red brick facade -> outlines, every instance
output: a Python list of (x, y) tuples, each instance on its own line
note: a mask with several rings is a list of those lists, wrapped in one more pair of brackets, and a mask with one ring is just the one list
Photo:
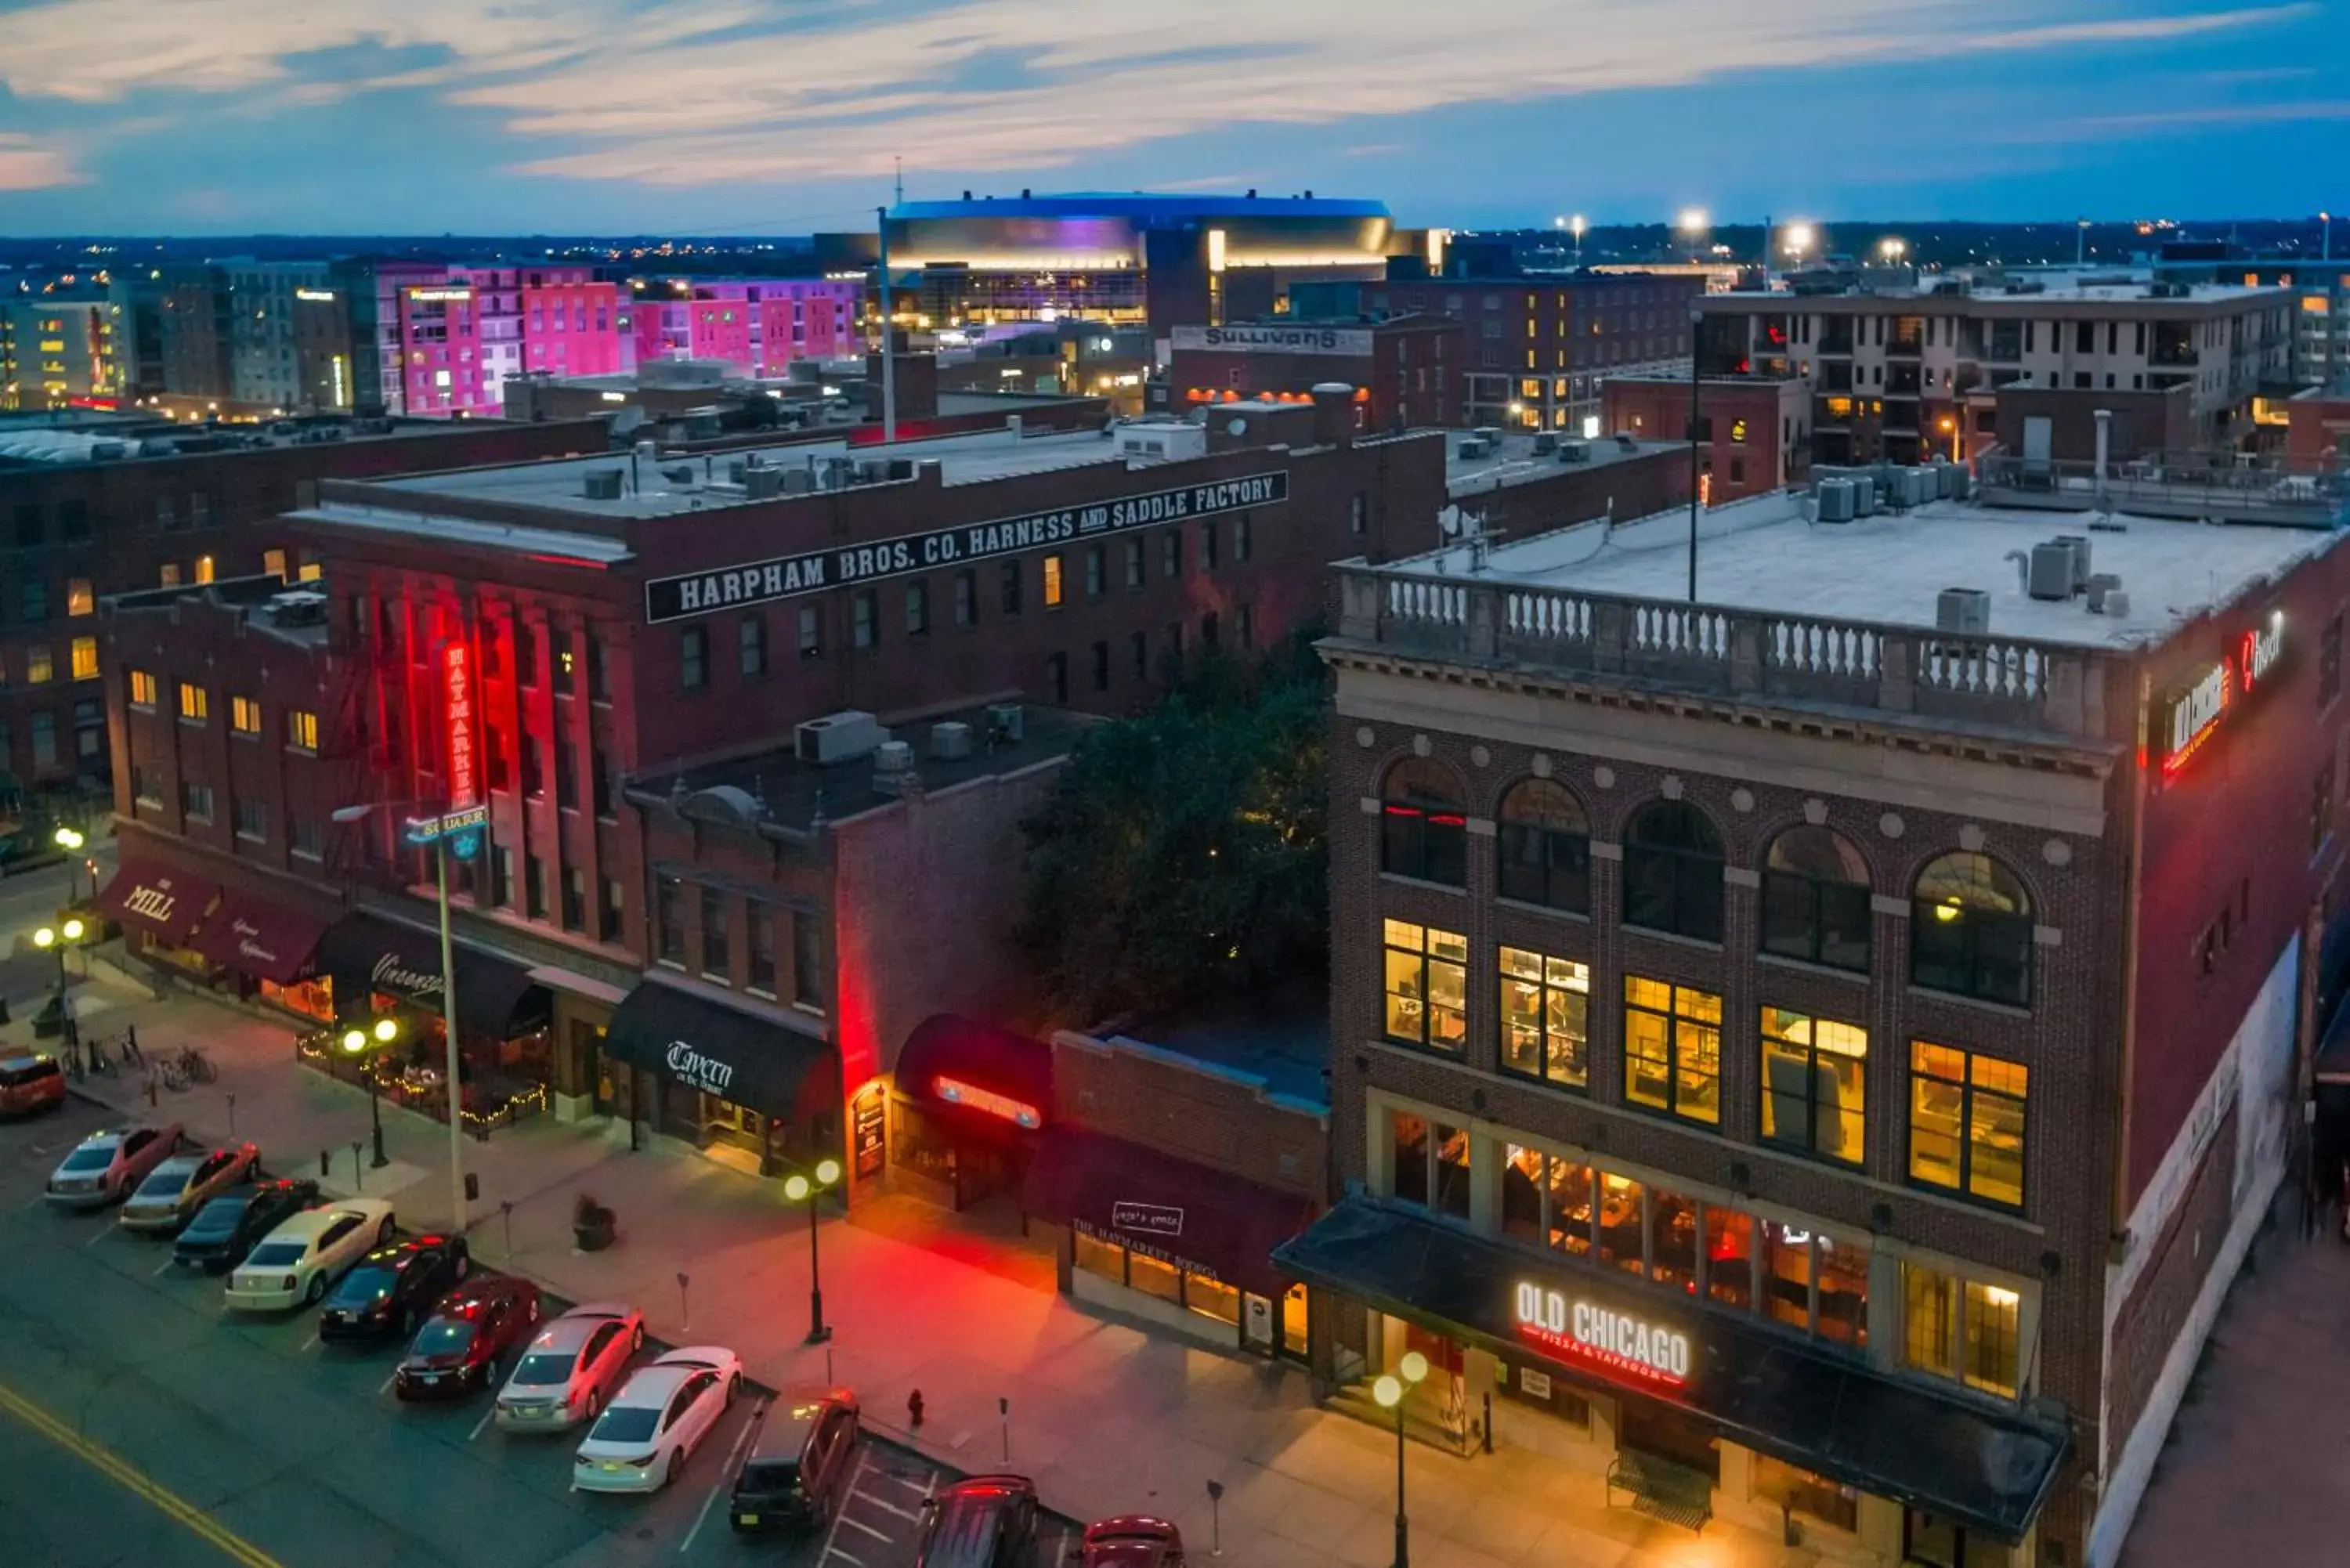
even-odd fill
[[(1711, 437), (1700, 441), (1700, 463), (1709, 504), (1718, 504), (1801, 483), (1809, 471), (1809, 402), (1798, 383), (1744, 379), (1709, 379), (1700, 383), (1698, 397), (1700, 429)], [(1688, 380), (1611, 379), (1604, 383), (1603, 434), (1628, 433), (1647, 441), (1685, 441), (1691, 401)]]

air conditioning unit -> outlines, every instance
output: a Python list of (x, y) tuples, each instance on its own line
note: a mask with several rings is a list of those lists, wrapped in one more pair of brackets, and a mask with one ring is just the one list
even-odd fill
[(1980, 636), (1988, 635), (1990, 628), (1991, 597), (1986, 591), (1974, 588), (1954, 587), (1940, 590), (1937, 606), (1937, 627), (1939, 630), (1957, 634)]
[(1533, 437), (1532, 452), (1538, 456), (1548, 455), (1556, 451), (1559, 444), (1559, 439), (1555, 431), (1537, 431)]
[(625, 472), (619, 468), (588, 470), (583, 479), (583, 494), (587, 499), (615, 500), (621, 496)]
[(860, 711), (847, 711), (800, 723), (795, 732), (796, 755), (801, 762), (827, 764), (857, 759), (871, 753), (889, 738), (873, 713)]
[(1591, 460), (1591, 449), (1589, 441), (1577, 440), (1561, 441), (1558, 445), (1557, 459), (1562, 463), (1588, 463)]
[(2030, 555), (2027, 581), (2027, 595), (2035, 600), (2065, 601), (2073, 596), (2074, 580), (2074, 557), (2071, 545), (2052, 541), (2033, 545)]
[(1471, 437), (1463, 439), (1458, 443), (1457, 455), (1463, 460), (1482, 459), (1492, 454), (1492, 444), (1482, 438)]
[(930, 733), (930, 753), (932, 759), (949, 761), (967, 758), (972, 754), (973, 741), (971, 724), (960, 722), (941, 722), (932, 725)]
[(770, 467), (753, 467), (744, 470), (743, 482), (746, 497), (752, 500), (772, 499), (785, 492), (786, 472), (791, 472)]
[(910, 770), (913, 764), (913, 748), (909, 742), (892, 740), (881, 743), (874, 752), (876, 772), (879, 774), (899, 774)]
[(991, 736), (1003, 742), (1017, 742), (1024, 738), (1024, 707), (1018, 703), (990, 704), (986, 711), (986, 719)]
[(1846, 524), (1854, 519), (1854, 487), (1851, 482), (1839, 478), (1830, 478), (1819, 481), (1815, 488), (1818, 505), (1818, 521), (1823, 524)]

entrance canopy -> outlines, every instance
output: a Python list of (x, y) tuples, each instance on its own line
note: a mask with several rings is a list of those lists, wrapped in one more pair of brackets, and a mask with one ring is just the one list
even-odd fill
[(635, 1066), (772, 1117), (793, 1118), (810, 1074), (820, 1074), (830, 1054), (825, 1044), (773, 1022), (649, 979), (630, 992), (614, 1010), (603, 1046), (607, 1054)]
[[(330, 926), (317, 944), (317, 970), (332, 977), (338, 1012), (353, 1012), (370, 992), (385, 993), (421, 1010), (438, 1012), (444, 1003), (439, 934), (365, 913), (353, 913)], [(520, 961), (458, 943), (453, 945), (458, 1027), (461, 1034), (508, 1040), (548, 1023), (552, 1001)]]
[(1679, 1406), (1741, 1446), (2016, 1542), (2027, 1532), (2052, 1489), (2069, 1437), (2064, 1425), (1886, 1375), (1741, 1319), (1622, 1283), (1606, 1272), (1559, 1264), (1361, 1198), (1348, 1199), (1274, 1254), (1275, 1263), (1296, 1277), (1518, 1359), (1537, 1358), (1568, 1376), (1617, 1392), (1646, 1395)]
[(894, 1069), (899, 1092), (936, 1114), (942, 1111), (954, 1126), (978, 1134), (1014, 1137), (1036, 1131), (1052, 1119), (1052, 1053), (1045, 1043), (956, 1014), (935, 1014), (917, 1025), (906, 1039)]
[(152, 859), (126, 854), (114, 877), (96, 900), (97, 911), (109, 919), (134, 926), (146, 934), (175, 948), (186, 946), (221, 894), (220, 884)]
[(196, 948), (209, 961), (281, 985), (292, 981), (306, 971), (328, 923), (295, 909), (234, 888), (223, 894), (222, 903), (196, 937)]
[(1304, 1229), (1314, 1206), (1308, 1199), (1107, 1136), (1065, 1127), (1044, 1134), (1027, 1176), (1022, 1207), (1035, 1217), (1076, 1227), (1100, 1240), (1129, 1247), (1271, 1299), (1286, 1291), (1289, 1277), (1271, 1261), (1274, 1249)]

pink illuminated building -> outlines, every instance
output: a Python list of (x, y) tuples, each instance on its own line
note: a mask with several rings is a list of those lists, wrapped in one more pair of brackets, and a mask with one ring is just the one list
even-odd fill
[(862, 353), (863, 340), (858, 318), (863, 284), (854, 279), (760, 279), (667, 282), (635, 302), (634, 342), (638, 359), (686, 358), (722, 360), (755, 376), (779, 376), (793, 360)]
[(629, 368), (633, 357), (627, 331), (627, 306), (621, 285), (598, 282), (588, 266), (535, 267), (452, 267), (438, 278), (404, 283), (396, 293), (396, 315), (404, 410), (411, 415), (497, 415), (503, 407), (504, 379), (528, 369), (570, 375), (606, 373)]
[(522, 315), (525, 370), (547, 372), (559, 377), (609, 374), (632, 369), (637, 358), (635, 337), (627, 329), (630, 307), (622, 284), (579, 280), (524, 287)]

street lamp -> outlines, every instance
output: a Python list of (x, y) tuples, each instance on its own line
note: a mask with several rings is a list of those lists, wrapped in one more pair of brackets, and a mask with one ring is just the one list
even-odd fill
[(1409, 1534), (1405, 1489), (1405, 1400), (1409, 1390), (1425, 1378), (1430, 1368), (1425, 1355), (1417, 1351), (1408, 1351), (1398, 1362), (1397, 1375), (1382, 1375), (1374, 1382), (1373, 1396), (1379, 1407), (1393, 1409), (1396, 1416), (1397, 1450), (1397, 1503), (1393, 1568), (1409, 1568)]
[[(370, 1032), (355, 1027), (346, 1031), (340, 1041), (346, 1054), (358, 1057), (368, 1051), (371, 1044), (388, 1046), (398, 1037), (399, 1026), (395, 1019), (388, 1015), (377, 1019)], [(371, 1168), (383, 1168), (389, 1162), (385, 1151), (380, 1109), (380, 1058), (361, 1063), (369, 1080), (372, 1143)]]
[(82, 942), (88, 929), (80, 918), (68, 916), (56, 927), (42, 927), (34, 933), (35, 946), (44, 951), (55, 951), (57, 961), (55, 1000), (57, 1014), (60, 1038), (68, 1048), (78, 1047), (78, 1033), (69, 1011), (68, 993), (67, 947)]
[(1897, 236), (1887, 236), (1879, 243), (1879, 254), (1885, 262), (1891, 265), (1897, 265), (1906, 257), (1908, 249), (1906, 240)]
[(1797, 223), (1789, 225), (1783, 233), (1783, 248), (1790, 259), (1791, 269), (1800, 265), (1803, 256), (1814, 244), (1816, 234), (1814, 226), (1806, 223)]
[(1567, 220), (1567, 226), (1575, 241), (1576, 264), (1580, 266), (1583, 257), (1583, 240), (1589, 225), (1584, 213), (1575, 213)]
[(795, 1173), (787, 1178), (784, 1185), (786, 1197), (793, 1201), (806, 1203), (811, 1259), (811, 1326), (804, 1343), (812, 1345), (828, 1342), (832, 1331), (824, 1324), (818, 1256), (818, 1229), (816, 1208), (816, 1196), (837, 1184), (843, 1175), (839, 1162), (826, 1157), (816, 1163), (813, 1182), (807, 1175)]
[(1710, 225), (1710, 216), (1702, 207), (1690, 207), (1682, 210), (1678, 216), (1677, 226), (1688, 239), (1694, 254)]
[[(59, 825), (53, 835), (53, 841), (68, 854), (68, 904), (75, 902), (78, 897), (78, 877), (70, 857), (78, 855), (87, 843), (85, 835), (69, 826)], [(96, 895), (95, 877), (93, 873), (93, 898)]]

